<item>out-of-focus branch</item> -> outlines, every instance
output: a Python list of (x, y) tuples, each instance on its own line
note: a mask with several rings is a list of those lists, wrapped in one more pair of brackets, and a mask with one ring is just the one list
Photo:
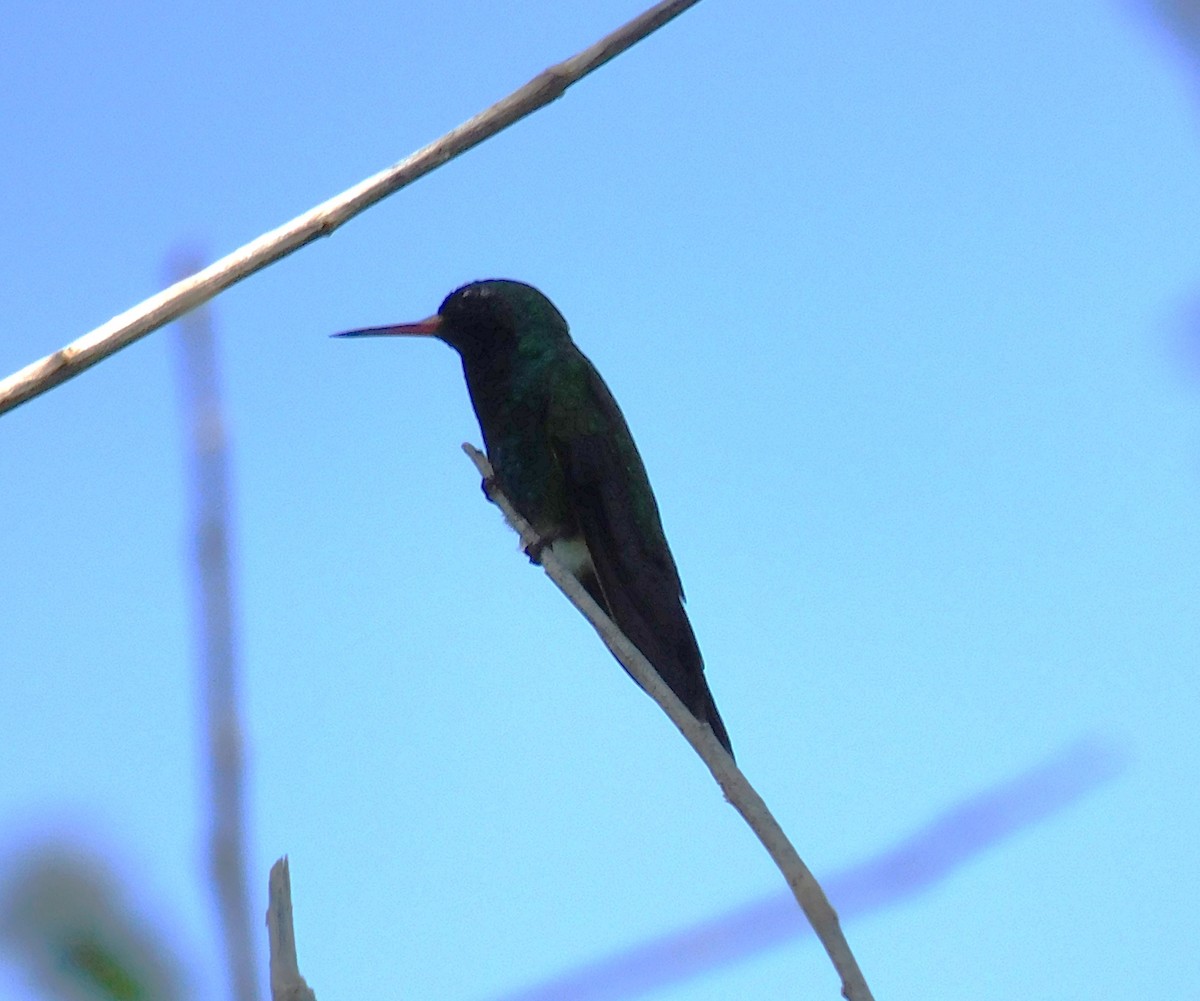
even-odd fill
[(269, 883), (269, 898), (266, 920), (268, 931), (270, 962), (271, 1001), (316, 1001), (315, 995), (299, 971), (294, 933), (290, 879), (288, 860), (285, 856), (276, 861), (270, 870)]
[(56, 386), (208, 300), (226, 288), (322, 236), (326, 236), (370, 206), (561, 96), (569, 87), (698, 2), (694, 0), (663, 0), (582, 52), (546, 70), (502, 100), (405, 159), (227, 255), (190, 278), (178, 282), (48, 356), (29, 365), (0, 382), (0, 414)]
[(842, 982), (842, 994), (850, 1001), (868, 1001), (873, 997), (840, 927), (837, 916), (821, 888), (765, 804), (706, 723), (699, 722), (667, 686), (647, 659), (641, 654), (584, 589), (577, 579), (558, 561), (495, 483), (492, 467), (483, 453), (469, 444), (462, 445), (487, 484), (488, 496), (500, 509), (528, 551), (540, 550), (543, 570), (592, 625), (622, 665), (667, 714), (711, 771), (726, 797), (747, 822), (783, 874), (793, 894), (829, 956)]
[[(1123, 749), (1095, 738), (1077, 743), (1019, 775), (963, 799), (908, 836), (864, 860), (822, 879), (843, 920), (875, 912), (924, 892), (991, 847), (1054, 814), (1113, 779), (1128, 763)], [(503, 995), (495, 1001), (622, 1001), (664, 989), (806, 936), (809, 932), (790, 895), (781, 891), (576, 967), (538, 983)]]
[[(218, 371), (210, 310), (205, 306), (186, 315), (180, 322), (180, 393), (190, 465), (196, 600), (195, 621), (199, 698), (203, 711), (204, 756), (208, 782), (207, 804), (209, 873), (218, 913), (231, 997), (237, 1001), (256, 1001), (259, 995), (246, 863), (246, 822), (243, 729), (238, 706), (238, 664), (230, 540), (230, 490), (227, 442), (219, 390)], [(172, 269), (181, 276), (193, 272), (198, 262), (180, 262)]]

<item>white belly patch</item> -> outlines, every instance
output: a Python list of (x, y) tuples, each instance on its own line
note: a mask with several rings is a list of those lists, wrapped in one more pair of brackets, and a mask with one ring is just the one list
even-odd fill
[(554, 556), (577, 578), (581, 578), (586, 574), (594, 572), (592, 560), (587, 547), (582, 538), (566, 539), (559, 538), (553, 541), (549, 547)]

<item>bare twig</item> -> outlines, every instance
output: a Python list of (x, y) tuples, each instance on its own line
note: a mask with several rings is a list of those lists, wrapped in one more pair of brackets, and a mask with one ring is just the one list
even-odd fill
[(468, 443), (462, 446), (489, 486), (488, 494), (520, 537), (523, 547), (540, 550), (543, 570), (592, 625), (618, 660), (665, 712), (709, 768), (728, 801), (742, 815), (778, 866), (810, 924), (827, 952), (842, 981), (842, 994), (850, 1001), (869, 1001), (873, 997), (843, 934), (837, 916), (821, 888), (761, 799), (706, 723), (699, 722), (667, 686), (647, 659), (641, 654), (584, 589), (577, 579), (565, 569), (494, 482), (493, 470), (485, 455)]
[(178, 282), (57, 351), (0, 381), (0, 414), (56, 386), (204, 302), (226, 288), (322, 236), (326, 236), (370, 206), (561, 96), (566, 89), (698, 2), (694, 0), (663, 0), (584, 51), (546, 70), (502, 100), (405, 159), (227, 255), (190, 278)]
[[(1043, 821), (1116, 777), (1128, 762), (1121, 747), (1093, 738), (1077, 743), (1023, 773), (959, 801), (913, 833), (868, 858), (824, 877), (823, 883), (843, 919), (862, 916), (922, 894), (1015, 833)], [(614, 1001), (647, 995), (803, 937), (810, 933), (790, 894), (781, 890), (553, 976), (538, 983), (505, 994), (494, 1001)]]
[[(205, 760), (208, 778), (209, 868), (223, 942), (231, 997), (237, 1001), (256, 1001), (259, 995), (246, 869), (246, 833), (243, 734), (237, 699), (238, 670), (229, 523), (230, 494), (227, 443), (220, 397), (211, 312), (204, 306), (184, 317), (180, 324), (180, 396), (190, 447), (191, 484), (196, 598), (195, 625), (200, 696), (204, 710)], [(181, 260), (171, 269), (180, 276), (192, 273), (200, 263)]]
[(269, 898), (266, 920), (268, 929), (270, 976), (272, 1001), (316, 1001), (315, 995), (299, 971), (293, 924), (289, 863), (285, 856), (276, 861), (270, 870), (269, 883)]

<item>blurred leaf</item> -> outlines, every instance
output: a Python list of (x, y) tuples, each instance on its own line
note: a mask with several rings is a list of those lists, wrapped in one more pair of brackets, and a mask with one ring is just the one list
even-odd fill
[(0, 936), (36, 986), (48, 997), (77, 1001), (172, 1001), (183, 996), (178, 962), (162, 938), (130, 909), (116, 878), (102, 860), (79, 849), (62, 845), (39, 845), (15, 860), (0, 887)]

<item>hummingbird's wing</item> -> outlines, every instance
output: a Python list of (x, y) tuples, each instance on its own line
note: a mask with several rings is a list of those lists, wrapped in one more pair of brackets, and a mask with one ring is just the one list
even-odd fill
[(702, 657), (682, 601), (682, 585), (663, 531), (657, 507), (642, 461), (616, 401), (593, 366), (580, 356), (586, 369), (586, 379), (572, 379), (568, 392), (553, 394), (552, 445), (563, 475), (568, 505), (590, 554), (596, 587), (611, 618), (658, 671), (666, 683), (697, 718), (708, 722), (723, 745), (729, 750), (730, 741), (705, 680)]

